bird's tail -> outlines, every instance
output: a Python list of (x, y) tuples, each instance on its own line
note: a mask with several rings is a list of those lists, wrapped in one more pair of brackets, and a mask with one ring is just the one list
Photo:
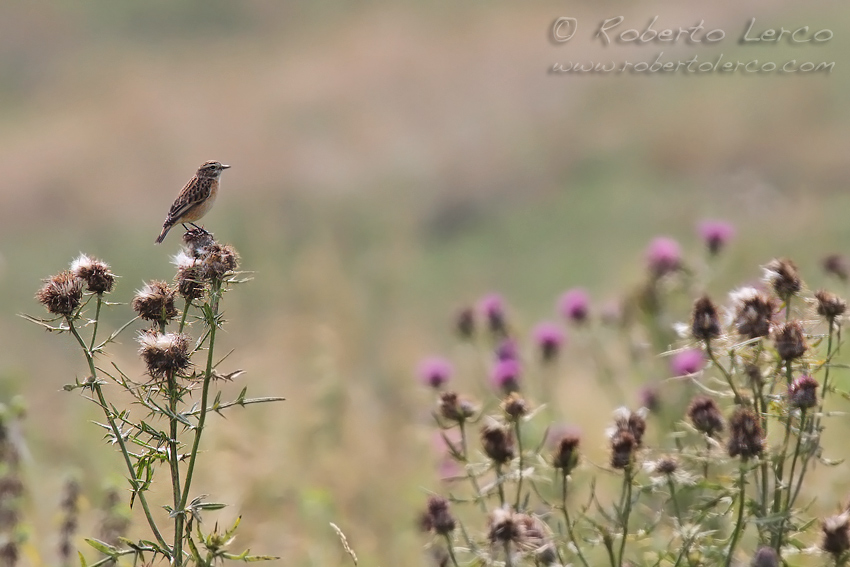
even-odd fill
[(170, 229), (171, 229), (173, 225), (169, 224), (165, 224), (163, 227), (162, 231), (155, 241), (156, 245), (162, 243)]

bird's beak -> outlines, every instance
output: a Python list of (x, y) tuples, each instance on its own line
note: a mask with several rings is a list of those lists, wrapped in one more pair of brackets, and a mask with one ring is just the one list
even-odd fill
[(229, 165), (222, 164), (221, 167), (222, 169), (226, 169), (232, 167)]

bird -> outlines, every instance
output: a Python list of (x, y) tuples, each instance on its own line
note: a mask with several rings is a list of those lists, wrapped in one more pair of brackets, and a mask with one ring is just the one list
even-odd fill
[(231, 167), (218, 161), (210, 160), (201, 165), (195, 174), (184, 187), (176, 198), (169, 211), (160, 234), (155, 242), (158, 244), (162, 242), (171, 228), (179, 223), (184, 225), (188, 223), (198, 228), (194, 223), (206, 214), (212, 206), (217, 195), (220, 183), (219, 179), (223, 171)]

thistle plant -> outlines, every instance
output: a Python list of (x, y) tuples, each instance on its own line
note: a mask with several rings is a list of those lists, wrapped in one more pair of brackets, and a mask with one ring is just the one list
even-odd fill
[[(229, 550), (240, 519), (230, 529), (205, 531), (200, 523), (204, 514), (225, 507), (193, 492), (193, 481), (199, 466), (201, 441), (212, 413), (221, 414), (233, 407), (284, 399), (269, 397), (248, 399), (245, 387), (234, 400), (223, 401), (219, 385), (240, 378), (242, 370), (223, 372), (219, 368), (225, 357), (218, 352), (217, 336), (224, 323), (222, 305), (226, 292), (245, 280), (238, 270), (239, 257), (232, 246), (218, 243), (209, 232), (198, 229), (185, 233), (183, 251), (174, 258), (177, 269), (174, 283), (151, 281), (135, 294), (130, 305), (137, 315), (106, 335), (101, 326), (103, 311), (120, 305), (109, 300), (117, 277), (106, 263), (82, 254), (69, 268), (46, 280), (36, 297), (52, 316), (47, 319), (24, 316), (52, 332), (69, 335), (80, 350), (85, 364), (85, 377), (63, 387), (68, 391), (79, 391), (102, 411), (106, 444), (116, 447), (123, 460), (129, 486), (129, 508), (140, 507), (151, 536), (135, 541), (117, 536), (112, 542), (91, 538), (86, 540), (102, 557), (90, 566), (111, 564), (126, 555), (135, 562), (163, 559), (173, 566), (193, 565), (210, 567), (224, 560), (255, 561), (274, 558)], [(107, 350), (119, 336), (136, 326), (140, 357), (146, 371), (139, 382), (115, 364), (103, 364)], [(167, 518), (157, 511), (157, 504), (150, 500), (150, 488), (164, 476), (171, 488), (169, 502), (158, 505), (167, 512)], [(116, 406), (116, 390), (133, 399), (129, 407)]]
[[(475, 357), (476, 365), (433, 358), (420, 369), (421, 380), (439, 394), (432, 417), (461, 473), (444, 479), (439, 494), (430, 494), (421, 523), (437, 565), (545, 565), (691, 567), (706, 565), (772, 567), (780, 565), (847, 565), (850, 560), (850, 510), (847, 503), (812, 501), (812, 471), (841, 463), (822, 442), (826, 425), (835, 423), (833, 403), (850, 397), (836, 374), (846, 367), (838, 363), (846, 301), (829, 291), (810, 292), (792, 260), (775, 258), (763, 267), (763, 286), (733, 289), (724, 304), (705, 291), (716, 261), (735, 232), (726, 223), (712, 222), (698, 227), (706, 252), (702, 262), (687, 261), (678, 243), (666, 237), (653, 240), (647, 253), (645, 280), (629, 298), (618, 321), (597, 321), (586, 290), (564, 293), (557, 305), (575, 339), (589, 353), (612, 408), (629, 402), (625, 394), (633, 387), (644, 407), (615, 409), (607, 433), (607, 458), (596, 462), (582, 452), (589, 442), (576, 430), (551, 422), (564, 417), (553, 381), (565, 375), (551, 370), (570, 363), (565, 331), (549, 322), (536, 326), (527, 339), (502, 298), (489, 294), (476, 310), (464, 309), (454, 324), (465, 346), (459, 355)], [(841, 263), (833, 256), (824, 264), (829, 273), (839, 275)], [(481, 369), (465, 376), (453, 368)], [(647, 343), (657, 350), (645, 356)]]

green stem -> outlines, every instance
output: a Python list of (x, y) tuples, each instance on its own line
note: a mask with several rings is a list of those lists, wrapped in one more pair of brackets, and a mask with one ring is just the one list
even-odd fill
[(496, 480), (500, 501), (500, 506), (504, 507), (505, 503), (505, 495), (503, 483), (503, 476), (501, 470), (501, 464), (497, 463), (495, 464)]
[(622, 500), (623, 504), (622, 513), (622, 538), (618, 555), (618, 567), (622, 567), (625, 550), (628, 531), (629, 518), (631, 510), (632, 490), (632, 465), (628, 464), (624, 470), (624, 482), (623, 491), (624, 497)]
[[(782, 488), (784, 484), (784, 467), (788, 452), (788, 447), (790, 438), (792, 417), (790, 410), (786, 417), (784, 438), (781, 453), (779, 457), (775, 472), (773, 502), (771, 513), (775, 515), (780, 513), (782, 501)], [(774, 533), (773, 544), (774, 549), (778, 552), (782, 544), (782, 528), (780, 524), (780, 528)], [(789, 359), (786, 363), (786, 378), (789, 385), (791, 383), (792, 373), (792, 366)]]
[(519, 511), (521, 499), (523, 476), (523, 454), (522, 443), (519, 418), (517, 419), (514, 424), (517, 442), (518, 456), (518, 478), (515, 505), (515, 510)]
[(715, 356), (709, 339), (705, 341), (706, 348), (706, 352), (714, 365), (722, 372), (734, 395), (736, 404), (743, 404), (743, 399), (740, 395), (734, 384), (733, 378), (729, 372), (722, 366)]
[(451, 539), (449, 534), (444, 534), (446, 541), (447, 545), (447, 549), (453, 565), (456, 567), (459, 567), (458, 563), (455, 556)]
[(742, 460), (739, 470), (739, 501), (738, 514), (732, 538), (726, 560), (725, 567), (730, 567), (734, 555), (734, 551), (743, 527), (743, 514), (745, 503), (745, 477), (746, 465)]
[(675, 486), (671, 475), (667, 475), (667, 480), (668, 486), (670, 490), (670, 496), (672, 503), (676, 519), (678, 519), (679, 527), (683, 526), (683, 521), (681, 511), (676, 497)]
[[(786, 522), (790, 514), (793, 500), (792, 494), (794, 491), (794, 475), (796, 464), (800, 451), (802, 438), (804, 434), (804, 426), (806, 419), (806, 408), (801, 408), (801, 415), (799, 429), (795, 448), (793, 456), (787, 484), (786, 501), (778, 531), (777, 540), (781, 546)], [(801, 476), (806, 472), (801, 471)]]
[(171, 473), (174, 511), (179, 511), (174, 518), (175, 527), (174, 529), (173, 564), (179, 567), (182, 563), (183, 519), (182, 508), (180, 508), (181, 496), (178, 445), (178, 421), (174, 416), (177, 412), (177, 406), (179, 395), (175, 376), (173, 372), (169, 372), (167, 377), (170, 417), (169, 416), (170, 426), (169, 451), (168, 459)]
[(179, 326), (179, 333), (182, 333), (185, 327), (187, 316), (189, 309), (192, 304), (192, 300), (187, 298), (186, 298)]
[(197, 458), (200, 441), (208, 412), (208, 401), (210, 385), (212, 380), (215, 340), (217, 328), (217, 320), (222, 283), (220, 280), (216, 280), (211, 284), (210, 299), (210, 314), (207, 323), (209, 327), (209, 338), (207, 362), (203, 380), (201, 402), (197, 425), (194, 431), (194, 438), (185, 477), (185, 482), (179, 508), (175, 512), (179, 513), (178, 517), (182, 518), (187, 504)]
[(562, 476), (562, 497), (561, 504), (567, 531), (572, 542), (576, 550), (576, 553), (584, 567), (590, 567), (582, 552), (578, 541), (575, 536), (567, 505), (567, 481), (568, 475), (564, 474)]
[(474, 474), (468, 467), (468, 453), (465, 426), (465, 421), (460, 421), (459, 426), (461, 437), (461, 448), (464, 468), (475, 492), (475, 499), (481, 508), (482, 513), (487, 514), (488, 512), (485, 500), (481, 492), (480, 487)]
[(102, 305), (102, 294), (98, 292), (96, 302), (96, 312), (95, 316), (93, 329), (89, 347), (88, 348), (89, 352), (92, 352), (94, 348), (99, 321), (100, 314)]
[(130, 478), (134, 493), (141, 503), (150, 528), (160, 546), (167, 551), (169, 547), (159, 530), (149, 508), (144, 492), (140, 489), (140, 485), (122, 434), (117, 425), (113, 414), (109, 411), (107, 403), (100, 384), (97, 377), (97, 373), (92, 354), (75, 327), (73, 321), (70, 317), (66, 317), (69, 329), (80, 345), (86, 358), (91, 375), (90, 380), (91, 386), (97, 397), (99, 404), (103, 410), (124, 459)]
[[(833, 340), (836, 329), (833, 318), (829, 322), (828, 340), (823, 384), (821, 392), (821, 396), (816, 414), (811, 417), (807, 433), (814, 439), (815, 447), (807, 449), (803, 457), (801, 469), (796, 487), (790, 501), (792, 507), (799, 494), (802, 485), (802, 481), (807, 471), (811, 458), (816, 452), (820, 439), (820, 426), (823, 414), (824, 404), (827, 391), (832, 358), (836, 353), (833, 352)], [(801, 435), (802, 433), (802, 423), (801, 425)]]

